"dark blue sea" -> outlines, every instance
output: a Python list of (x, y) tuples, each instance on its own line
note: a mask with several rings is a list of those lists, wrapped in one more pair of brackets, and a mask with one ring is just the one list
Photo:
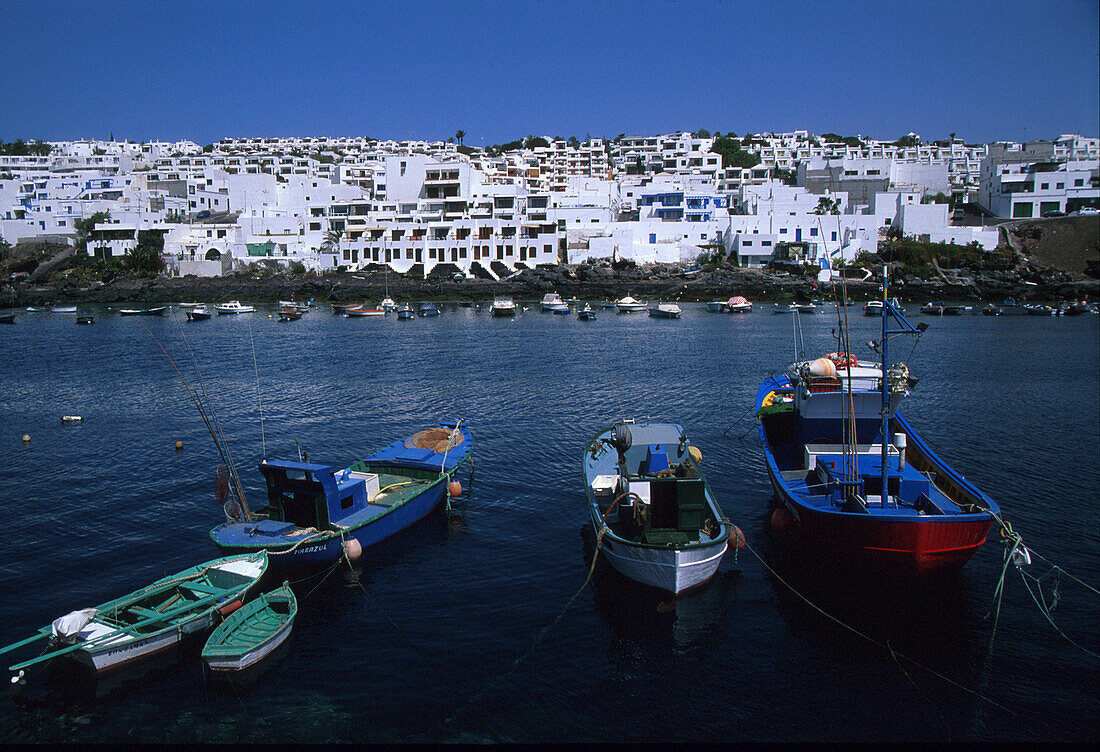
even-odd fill
[[(1100, 587), (1100, 317), (912, 317), (931, 324), (908, 363), (920, 382), (903, 412), (941, 456), (994, 498), (1035, 555), (1025, 577), (1009, 565), (996, 630), (990, 613), (1005, 551), (997, 532), (958, 575), (924, 588), (896, 587), (810, 562), (767, 531), (771, 493), (750, 408), (760, 381), (794, 359), (794, 319), (763, 306), (748, 316), (715, 315), (692, 303), (677, 322), (603, 311), (594, 323), (527, 310), (511, 321), (449, 303), (437, 319), (344, 319), (322, 308), (290, 324), (260, 313), (188, 324), (179, 310), (164, 319), (125, 317), (101, 307), (93, 326), (76, 326), (72, 314), (22, 313), (0, 332), (0, 504), (5, 512), (0, 563), (0, 643), (15, 642), (68, 611), (102, 602), (218, 555), (207, 532), (225, 518), (214, 496), (218, 454), (159, 340), (194, 389), (200, 388), (189, 345), (251, 501), (262, 500), (261, 456), (296, 458), (298, 443), (314, 461), (344, 465), (442, 419), (466, 420), (478, 440), (461, 499), (366, 553), (355, 567), (295, 576), (301, 611), (290, 646), (264, 672), (229, 685), (209, 681), (192, 646), (175, 661), (95, 684), (34, 677), (18, 700), (0, 701), (0, 739), (10, 742), (203, 742), (1090, 741), (1100, 739), (1100, 596), (1085, 586)], [(703, 455), (703, 468), (726, 514), (744, 531), (749, 548), (725, 556), (716, 579), (677, 600), (632, 585), (598, 560), (587, 585), (592, 549), (579, 462), (584, 441), (622, 416), (682, 424)], [(835, 315), (798, 316), (809, 356), (834, 350)], [(858, 354), (880, 325), (852, 307), (851, 339)]]

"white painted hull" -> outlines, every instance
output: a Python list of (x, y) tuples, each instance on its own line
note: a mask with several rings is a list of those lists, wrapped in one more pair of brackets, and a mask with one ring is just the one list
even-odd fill
[(73, 655), (76, 660), (100, 672), (120, 667), (134, 661), (144, 659), (172, 648), (188, 635), (212, 628), (214, 621), (214, 609), (210, 609), (197, 617), (185, 623), (171, 626), (158, 632), (135, 639), (128, 635), (120, 634), (118, 640), (110, 639), (99, 643), (90, 649), (75, 651)]
[(707, 581), (715, 574), (728, 544), (724, 542), (720, 545), (703, 548), (678, 550), (636, 546), (605, 536), (601, 551), (615, 569), (630, 579), (676, 594)]
[(294, 619), (292, 618), (269, 640), (251, 651), (237, 658), (231, 659), (215, 659), (207, 658), (206, 662), (211, 671), (238, 671), (246, 668), (260, 661), (284, 643), (289, 636), (292, 630)]

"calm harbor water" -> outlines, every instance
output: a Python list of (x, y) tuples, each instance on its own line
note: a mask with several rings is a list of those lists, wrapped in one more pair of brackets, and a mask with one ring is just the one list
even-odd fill
[[(1100, 598), (1064, 574), (1042, 581), (1048, 604), (1057, 583), (1056, 625), (1081, 648), (1057, 634), (1011, 567), (995, 635), (987, 618), (1004, 551), (996, 534), (960, 574), (932, 589), (885, 588), (831, 576), (774, 541), (765, 530), (771, 492), (751, 414), (743, 417), (761, 380), (793, 359), (792, 316), (772, 315), (767, 305), (748, 316), (713, 315), (692, 304), (678, 322), (603, 311), (594, 323), (529, 311), (510, 321), (448, 304), (435, 320), (345, 319), (320, 309), (291, 324), (259, 314), (187, 324), (178, 310), (168, 319), (122, 318), (102, 307), (93, 326), (76, 326), (72, 314), (24, 314), (0, 332), (0, 501), (7, 512), (1, 569), (0, 642), (7, 645), (74, 608), (93, 605), (217, 555), (207, 531), (224, 518), (214, 499), (215, 450), (179, 379), (142, 324), (146, 324), (195, 385), (181, 329), (190, 343), (251, 500), (262, 499), (261, 456), (296, 458), (296, 440), (314, 461), (345, 464), (441, 419), (467, 420), (477, 438), (472, 477), (450, 516), (442, 511), (366, 553), (356, 567), (297, 582), (300, 616), (286, 655), (246, 686), (216, 686), (203, 677), (195, 648), (179, 662), (96, 686), (34, 686), (33, 703), (0, 702), (0, 728), (5, 741), (518, 741), (725, 741), (1040, 740), (1094, 741), (1100, 734), (1100, 687), (1095, 680), (1099, 650)], [(903, 411), (943, 457), (993, 497), (1032, 549), (1095, 588), (1100, 570), (1097, 448), (1100, 444), (1100, 318), (966, 317), (929, 319), (930, 327), (908, 363), (920, 383)], [(703, 468), (726, 514), (744, 531), (752, 552), (729, 553), (710, 584), (675, 601), (632, 586), (599, 561), (586, 587), (592, 548), (579, 466), (584, 441), (621, 416), (681, 423), (703, 454)], [(809, 355), (833, 350), (834, 315), (800, 316)], [(875, 338), (878, 324), (852, 308), (852, 344)], [(782, 582), (790, 583), (827, 614), (893, 649), (896, 657), (810, 607)], [(261, 437), (252, 341), (258, 366), (266, 440)], [(1050, 569), (1037, 559), (1029, 571), (1039, 576)]]

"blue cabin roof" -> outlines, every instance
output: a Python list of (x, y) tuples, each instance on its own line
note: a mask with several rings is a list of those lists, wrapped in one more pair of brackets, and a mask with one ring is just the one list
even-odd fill
[[(457, 466), (467, 455), (473, 446), (473, 440), (466, 428), (462, 426), (459, 430), (463, 437), (462, 443), (448, 451), (446, 455), (431, 450), (406, 446), (405, 440), (396, 441), (363, 460), (367, 464), (384, 464), (412, 468), (435, 470), (450, 470)], [(440, 422), (440, 427), (453, 430), (457, 424), (449, 422)]]

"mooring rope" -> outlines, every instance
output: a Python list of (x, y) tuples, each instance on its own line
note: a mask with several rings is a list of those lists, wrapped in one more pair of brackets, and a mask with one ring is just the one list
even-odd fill
[(1007, 707), (919, 662), (903, 654), (897, 653), (886, 644), (868, 635), (829, 613), (820, 607), (804, 595), (788, 582), (774, 569), (763, 558), (746, 540), (745, 546), (778, 581), (806, 604), (826, 618), (870, 643), (882, 649), (943, 680), (961, 690), (978, 698), (1006, 712), (1011, 712)]

